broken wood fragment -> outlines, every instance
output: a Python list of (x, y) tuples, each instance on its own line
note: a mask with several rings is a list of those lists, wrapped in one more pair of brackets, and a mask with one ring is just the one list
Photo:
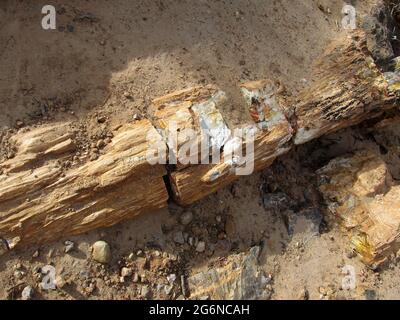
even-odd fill
[[(0, 176), (0, 236), (7, 240), (10, 247), (25, 243), (40, 243), (58, 238), (82, 233), (95, 228), (109, 226), (145, 212), (165, 207), (168, 194), (162, 178), (166, 173), (164, 165), (149, 165), (146, 156), (151, 148), (161, 141), (161, 137), (147, 119), (131, 125), (125, 125), (118, 131), (110, 145), (105, 148), (105, 153), (98, 160), (68, 169), (62, 168), (58, 162), (71, 148), (65, 148), (65, 141), (74, 142), (67, 125), (59, 124), (53, 126), (34, 129), (27, 133), (17, 133), (14, 139), (17, 143), (16, 166), (7, 161), (4, 165), (6, 173)], [(22, 165), (34, 160), (38, 167), (29, 169)], [(57, 131), (57, 127), (64, 129)]]
[(387, 77), (379, 70), (367, 48), (366, 35), (362, 30), (356, 30), (349, 33), (345, 33), (330, 45), (324, 54), (318, 61), (315, 68), (312, 85), (301, 92), (296, 98), (297, 103), (295, 107), (296, 134), (294, 140), (295, 144), (302, 144), (326, 134), (351, 126), (380, 115), (386, 110), (392, 108), (395, 104), (397, 88), (394, 84), (389, 85)]
[(242, 175), (252, 174), (255, 170), (260, 170), (270, 166), (277, 157), (289, 151), (291, 147), (290, 142), (293, 131), (286, 117), (283, 107), (277, 97), (277, 89), (271, 81), (265, 80), (243, 84), (241, 88), (249, 110), (258, 121), (252, 126), (239, 128), (238, 135), (232, 134), (223, 146), (223, 151), (218, 163), (204, 164), (176, 170), (170, 173), (170, 179), (175, 199), (182, 205), (189, 205), (231, 183), (236, 180)]
[(326, 166), (317, 172), (321, 181), (319, 189), (328, 205), (329, 212), (338, 218), (347, 231), (353, 248), (358, 252), (366, 264), (375, 267), (385, 262), (389, 255), (396, 252), (399, 248), (400, 232), (400, 186), (395, 184), (388, 168), (380, 155), (368, 150), (365, 150), (354, 155), (342, 157), (333, 160)]
[[(169, 148), (169, 159), (168, 163), (176, 165), (179, 170), (192, 164), (204, 163), (212, 154), (213, 150), (220, 150), (228, 139), (231, 133), (218, 108), (228, 101), (225, 93), (214, 86), (209, 85), (204, 87), (195, 87), (176, 92), (154, 100), (152, 105), (154, 122)], [(191, 151), (190, 155), (187, 153)]]

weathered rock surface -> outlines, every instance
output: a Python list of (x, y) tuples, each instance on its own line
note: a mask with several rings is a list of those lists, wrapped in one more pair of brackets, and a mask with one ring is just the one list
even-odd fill
[(318, 171), (321, 181), (320, 189), (329, 207), (329, 211), (340, 219), (343, 225), (349, 232), (352, 245), (357, 252), (362, 256), (364, 262), (372, 266), (376, 266), (384, 262), (390, 254), (397, 251), (398, 247), (400, 224), (400, 186), (395, 184), (387, 166), (380, 156), (373, 152), (366, 150), (355, 155), (334, 159), (325, 167)]
[(389, 168), (394, 179), (396, 180), (400, 180), (400, 116), (395, 116), (383, 120), (378, 123), (373, 127), (371, 131), (376, 141), (382, 149), (384, 153), (383, 157)]
[(266, 288), (268, 281), (258, 264), (258, 259), (260, 247), (253, 247), (249, 253), (230, 256), (224, 266), (210, 269), (210, 270), (193, 275), (188, 278), (189, 289), (191, 293), (190, 298), (197, 299), (206, 296), (213, 300), (257, 300), (268, 299), (270, 292)]
[(111, 249), (108, 243), (104, 241), (98, 241), (93, 244), (92, 249), (92, 256), (95, 261), (105, 264), (109, 263), (112, 257), (111, 254)]
[(366, 32), (368, 36), (367, 37), (368, 49), (372, 54), (375, 60), (383, 63), (388, 61), (394, 57), (394, 51), (392, 46), (390, 42), (391, 38), (390, 31), (396, 29), (396, 24), (393, 20), (393, 14), (388, 6), (378, 5), (373, 10), (370, 15), (365, 16), (362, 21), (361, 26)]
[(33, 298), (34, 292), (33, 288), (30, 286), (26, 286), (23, 290), (21, 294), (21, 299), (24, 300), (31, 300)]

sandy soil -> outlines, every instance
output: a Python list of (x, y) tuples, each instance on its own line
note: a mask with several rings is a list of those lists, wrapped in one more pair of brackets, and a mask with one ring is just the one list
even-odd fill
[[(242, 81), (269, 78), (280, 80), (293, 94), (306, 83), (314, 60), (339, 31), (337, 26), (344, 1), (285, 0), (277, 1), (248, 0), (226, 1), (161, 1), (102, 1), (53, 1), (58, 13), (57, 31), (43, 31), (40, 26), (42, 1), (20, 1), (5, 0), (0, 3), (0, 135), (4, 150), (6, 134), (19, 127), (68, 119), (80, 127), (88, 143), (108, 129), (132, 120), (135, 114), (146, 115), (151, 99), (169, 92), (196, 84), (213, 83), (232, 94), (232, 102), (221, 112), (234, 125), (246, 120), (235, 86)], [(189, 208), (183, 209), (172, 203), (165, 209), (104, 230), (99, 230), (39, 247), (34, 246), (10, 253), (0, 258), (0, 298), (20, 298), (22, 289), (28, 285), (34, 288), (34, 299), (143, 299), (148, 298), (173, 299), (182, 298), (180, 283), (175, 283), (168, 294), (156, 286), (165, 283), (167, 275), (187, 276), (212, 267), (215, 263), (236, 252), (246, 252), (254, 245), (262, 246), (261, 263), (263, 269), (273, 277), (271, 299), (341, 299), (400, 298), (398, 265), (394, 262), (378, 273), (368, 269), (348, 252), (347, 240), (334, 223), (325, 221), (320, 210), (320, 197), (315, 188), (314, 166), (305, 155), (312, 151), (309, 146), (291, 152), (265, 171), (243, 179)], [(90, 246), (100, 238), (111, 245), (112, 261), (108, 266), (99, 265), (90, 258)], [(63, 284), (56, 290), (40, 290), (39, 285), (43, 277), (39, 269), (46, 265), (53, 265)], [(200, 254), (190, 246), (176, 244), (174, 234), (181, 231), (206, 241), (207, 249)], [(357, 278), (357, 289), (350, 291), (341, 290), (342, 268), (347, 265), (354, 266)], [(131, 266), (141, 279), (136, 282), (133, 276), (122, 282), (119, 273), (124, 266)], [(370, 8), (370, 1), (352, 1), (361, 14)], [(183, 212), (193, 212), (193, 221), (186, 226), (179, 222)], [(73, 241), (75, 249), (65, 254), (65, 240)], [(151, 266), (140, 265), (140, 259), (145, 255)], [(108, 120), (99, 125), (98, 116), (105, 116)], [(308, 219), (310, 212), (319, 222)], [(333, 150), (331, 156), (340, 154), (340, 150)], [(349, 138), (356, 133), (352, 131), (346, 133)]]
[[(317, 6), (317, 1), (151, 1), (102, 1), (54, 1), (58, 10), (57, 31), (44, 31), (40, 26), (42, 1), (2, 1), (0, 14), (1, 28), (0, 40), (2, 44), (0, 74), (1, 105), (0, 125), (14, 126), (17, 119), (27, 121), (50, 121), (61, 117), (79, 121), (97, 111), (105, 113), (110, 117), (111, 124), (127, 121), (137, 112), (146, 113), (150, 100), (168, 92), (201, 83), (215, 83), (225, 90), (236, 92), (233, 88), (240, 82), (268, 77), (280, 80), (293, 89), (298, 88), (309, 73), (309, 67), (336, 32), (335, 20), (340, 19), (341, 1), (321, 1), (333, 11), (331, 15), (324, 14)], [(238, 121), (244, 116), (240, 104), (234, 102), (225, 111), (232, 121)]]

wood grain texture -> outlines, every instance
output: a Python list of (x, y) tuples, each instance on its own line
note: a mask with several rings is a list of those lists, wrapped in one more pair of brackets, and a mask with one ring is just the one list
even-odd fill
[(241, 175), (247, 175), (270, 166), (277, 157), (290, 150), (290, 142), (293, 131), (283, 110), (281, 99), (277, 98), (277, 88), (270, 80), (262, 80), (241, 85), (241, 89), (246, 101), (248, 109), (255, 121), (254, 125), (241, 128), (243, 135), (237, 135), (233, 133), (223, 147), (219, 161), (206, 165), (195, 165), (175, 171), (170, 173), (170, 179), (175, 199), (182, 205), (189, 205), (197, 201), (240, 178)]
[(390, 90), (388, 82), (375, 64), (373, 59), (367, 48), (366, 36), (363, 31), (357, 30), (343, 34), (330, 45), (316, 64), (313, 77), (313, 83), (296, 97), (295, 109), (297, 132), (295, 136), (295, 144), (302, 144), (326, 134), (357, 124), (363, 121), (380, 115), (387, 109), (393, 107), (396, 97), (395, 93)]
[[(169, 164), (174, 164), (179, 170), (194, 164), (201, 163), (210, 156), (215, 149), (219, 150), (225, 144), (231, 133), (220, 112), (219, 109), (223, 104), (227, 103), (227, 98), (226, 94), (215, 86), (210, 85), (202, 87), (194, 87), (172, 93), (154, 100), (152, 106), (154, 123), (156, 127), (160, 132), (169, 148)], [(189, 145), (192, 152), (189, 158), (188, 149), (183, 147)]]
[[(95, 228), (109, 226), (147, 211), (165, 207), (168, 196), (163, 180), (166, 171), (163, 165), (150, 165), (145, 158), (150, 147), (162, 139), (148, 120), (144, 121), (122, 127), (115, 136), (111, 144), (106, 147), (105, 153), (98, 160), (65, 170), (60, 165), (59, 159), (70, 151), (74, 143), (72, 134), (68, 133), (68, 124), (59, 124), (34, 129), (27, 133), (17, 134), (14, 138), (17, 143), (17, 153), (14, 160), (3, 164), (6, 173), (0, 176), (0, 235), (8, 241), (11, 248), (20, 243), (39, 243), (70, 235), (79, 234)], [(33, 168), (26, 168), (26, 163), (36, 161)]]

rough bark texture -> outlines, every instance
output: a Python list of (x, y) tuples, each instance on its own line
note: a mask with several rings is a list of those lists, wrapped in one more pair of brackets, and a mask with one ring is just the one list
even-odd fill
[(395, 96), (389, 89), (389, 85), (384, 76), (378, 69), (368, 50), (365, 33), (361, 31), (348, 32), (331, 44), (324, 55), (317, 62), (312, 85), (301, 93), (296, 99), (297, 103), (295, 109), (297, 128), (295, 139), (295, 144), (302, 144), (328, 133), (354, 125), (364, 120), (381, 115), (385, 109), (393, 107)]
[(236, 255), (230, 256), (225, 265), (221, 267), (210, 268), (210, 270), (192, 275), (188, 279), (188, 283), (192, 299), (201, 299), (204, 297), (208, 297), (213, 300), (264, 300), (270, 298), (270, 294), (266, 288), (267, 285), (270, 280), (267, 275), (265, 275), (258, 262), (260, 251), (260, 247), (253, 247), (248, 254), (241, 253)]
[[(62, 236), (77, 234), (99, 227), (109, 226), (147, 211), (165, 207), (168, 196), (162, 177), (166, 174), (164, 165), (151, 166), (146, 160), (146, 154), (152, 143), (147, 140), (147, 133), (155, 144), (162, 140), (149, 121), (145, 120), (134, 124), (122, 127), (116, 134), (112, 142), (105, 150), (105, 154), (95, 161), (89, 162), (79, 167), (67, 169), (60, 166), (60, 161), (74, 146), (73, 136), (69, 131), (68, 124), (57, 124), (36, 129), (23, 133), (19, 133), (13, 138), (17, 149), (16, 158), (1, 164), (5, 172), (0, 178), (0, 235), (7, 240), (9, 246), (13, 247), (19, 243), (36, 243), (55, 239)], [(27, 168), (28, 163), (32, 168)]]

